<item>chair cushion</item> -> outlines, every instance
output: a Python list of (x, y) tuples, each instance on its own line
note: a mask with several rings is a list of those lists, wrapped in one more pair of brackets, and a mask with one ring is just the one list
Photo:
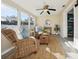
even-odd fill
[(24, 28), (22, 28), (21, 34), (23, 38), (24, 39), (28, 37), (28, 31)]

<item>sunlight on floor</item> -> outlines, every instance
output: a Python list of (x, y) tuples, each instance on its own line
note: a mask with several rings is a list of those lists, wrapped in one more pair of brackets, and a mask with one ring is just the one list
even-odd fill
[(58, 59), (65, 59), (64, 55), (63, 55), (59, 53), (55, 53), (51, 51), (49, 47), (48, 48), (47, 46), (46, 51), (53, 55)]
[(67, 45), (70, 49), (71, 47), (71, 52), (67, 52), (67, 59), (78, 59), (78, 55), (74, 47), (74, 43), (70, 41), (64, 43)]
[(71, 47), (68, 42), (65, 42), (65, 44), (69, 47)]
[(66, 53), (68, 54), (67, 59), (78, 59), (78, 54), (73, 52), (68, 52), (70, 53)]

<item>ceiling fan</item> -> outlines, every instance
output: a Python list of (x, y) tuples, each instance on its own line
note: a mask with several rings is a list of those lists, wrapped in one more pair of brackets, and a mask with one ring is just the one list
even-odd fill
[(43, 11), (39, 14), (41, 15), (45, 10), (50, 16), (50, 12), (48, 11), (56, 11), (56, 9), (53, 9), (49, 8), (49, 5), (45, 5), (45, 7), (44, 5), (42, 9), (35, 9), (37, 10), (41, 10)]

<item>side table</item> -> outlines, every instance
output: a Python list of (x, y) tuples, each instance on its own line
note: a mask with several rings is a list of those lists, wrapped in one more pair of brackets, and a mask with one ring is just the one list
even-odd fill
[(41, 35), (39, 41), (40, 39), (40, 44), (48, 44), (49, 40), (49, 35)]

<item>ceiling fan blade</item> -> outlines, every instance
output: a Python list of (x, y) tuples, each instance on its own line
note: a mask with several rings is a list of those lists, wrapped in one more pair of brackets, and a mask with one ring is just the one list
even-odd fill
[(51, 12), (47, 11), (48, 14), (51, 14), (49, 13)]
[(44, 10), (42, 9), (35, 9), (38, 10)]
[(43, 11), (39, 14), (41, 15), (44, 11)]
[(47, 9), (49, 10), (56, 11), (56, 9)]

